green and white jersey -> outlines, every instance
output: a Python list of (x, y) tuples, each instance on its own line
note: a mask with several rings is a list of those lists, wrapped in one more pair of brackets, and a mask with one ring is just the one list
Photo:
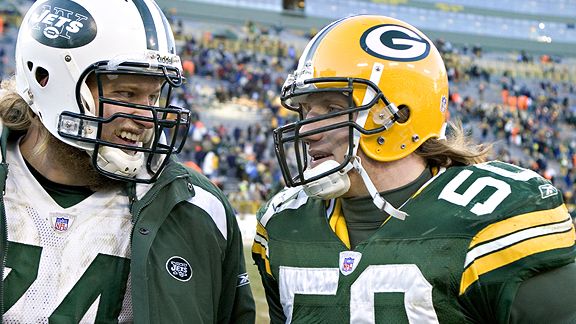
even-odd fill
[(7, 161), (10, 166), (4, 199), (7, 222), (8, 241), (6, 262), (4, 272), (4, 286), (3, 323), (104, 323), (131, 322), (133, 318), (129, 284), (131, 218), (128, 207), (128, 197), (120, 192), (98, 192), (69, 208), (63, 209), (48, 195), (27, 168), (16, 143), (12, 143), (8, 148)]
[(436, 175), (400, 208), (410, 215), (403, 221), (391, 218), (373, 235), (350, 251), (343, 219), (338, 210), (338, 201), (324, 201), (308, 198), (302, 190), (289, 189), (280, 193), (259, 211), (257, 233), (252, 251), (262, 277), (273, 323), (499, 323), (506, 323), (510, 315), (510, 308), (521, 282), (537, 274), (573, 262), (576, 256), (574, 227), (558, 190), (534, 172), (497, 161), (471, 166), (450, 168)]

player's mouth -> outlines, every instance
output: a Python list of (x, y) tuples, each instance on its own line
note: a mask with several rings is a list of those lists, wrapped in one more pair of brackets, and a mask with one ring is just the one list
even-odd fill
[[(148, 136), (146, 131), (138, 133), (133, 132), (128, 130), (115, 130), (114, 134), (116, 137), (116, 143), (121, 145), (137, 147), (142, 147), (144, 142), (146, 141)], [(127, 153), (131, 154), (135, 154), (137, 151), (123, 150)]]
[(311, 159), (310, 162), (310, 167), (313, 168), (323, 162), (327, 160), (334, 159), (333, 155), (325, 152), (310, 152)]

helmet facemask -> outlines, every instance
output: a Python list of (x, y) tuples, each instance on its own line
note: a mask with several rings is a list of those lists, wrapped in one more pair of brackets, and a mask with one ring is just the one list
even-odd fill
[[(350, 187), (350, 181), (347, 174), (352, 168), (359, 174), (376, 207), (399, 219), (405, 219), (407, 214), (395, 208), (380, 195), (370, 177), (364, 168), (357, 153), (361, 137), (383, 134), (395, 125), (400, 118), (399, 109), (387, 99), (379, 88), (373, 81), (361, 78), (331, 77), (320, 78), (301, 80), (297, 78), (288, 78), (286, 82), (293, 83), (286, 85), (282, 93), (281, 100), (286, 108), (298, 111), (300, 120), (292, 124), (281, 127), (275, 131), (276, 152), (281, 165), (281, 169), (288, 186), (302, 185), (304, 190), (309, 196), (322, 199), (331, 199), (339, 197), (346, 193)], [(286, 142), (293, 142), (296, 153), (301, 148), (306, 151), (305, 137), (344, 127), (348, 127), (348, 148), (343, 162), (339, 164), (329, 160), (324, 162), (308, 171), (306, 160), (296, 163), (296, 176), (292, 177), (286, 162), (286, 152), (284, 146)], [(303, 113), (302, 105), (295, 106), (293, 102), (298, 102), (298, 98), (305, 98), (310, 94), (319, 92), (342, 93), (348, 97), (348, 108), (339, 111), (306, 119)], [(305, 132), (299, 133), (302, 126), (322, 120), (326, 120), (348, 114), (348, 121), (334, 123)], [(381, 65), (375, 64), (371, 78), (379, 79), (382, 70)], [(281, 138), (286, 131), (295, 134)], [(295, 153), (297, 160), (305, 154)]]
[[(354, 139), (362, 134), (367, 135), (383, 132), (391, 127), (398, 118), (398, 110), (386, 98), (373, 82), (364, 79), (331, 77), (304, 80), (299, 86), (296, 82), (285, 84), (281, 97), (281, 102), (285, 108), (295, 111), (299, 114), (299, 121), (277, 128), (274, 132), (275, 149), (286, 184), (290, 187), (305, 185), (336, 173), (345, 173), (352, 169), (348, 166), (355, 158), (358, 144)], [(309, 164), (308, 148), (306, 142), (306, 137), (343, 128), (347, 128), (348, 137), (346, 153), (341, 163), (330, 163), (330, 168), (318, 166), (311, 170)], [(317, 93), (342, 93), (348, 98), (348, 108), (328, 114), (305, 119), (301, 102), (305, 101), (307, 96)], [(379, 128), (367, 129), (357, 122), (358, 116), (377, 110)], [(370, 101), (362, 105), (357, 105), (354, 98), (358, 97), (357, 92), (360, 88), (362, 92), (370, 91), (376, 94)], [(327, 126), (315, 128), (309, 131), (301, 132), (302, 127), (323, 120), (328, 121), (339, 117), (338, 121), (330, 122)], [(340, 117), (346, 115), (347, 119), (343, 121)], [(310, 172), (317, 168), (323, 171)], [(288, 78), (288, 82), (294, 78)]]
[[(120, 180), (147, 183), (155, 181), (167, 162), (170, 155), (181, 151), (189, 124), (189, 110), (170, 105), (173, 89), (183, 85), (181, 60), (176, 53), (176, 44), (169, 22), (156, 3), (139, 1), (37, 0), (22, 19), (16, 44), (16, 80), (18, 93), (27, 103), (50, 134), (67, 145), (86, 151), (91, 157), (95, 168), (103, 175)], [(161, 80), (162, 87), (158, 102), (141, 98), (135, 102), (111, 97), (102, 90), (108, 78), (120, 77), (149, 78)], [(117, 136), (125, 140), (112, 138), (105, 132), (119, 124), (121, 120), (146, 126), (121, 126), (126, 132)], [(140, 79), (142, 88), (148, 86), (147, 80)], [(107, 114), (107, 107), (111, 107), (116, 113)], [(91, 84), (92, 90), (86, 84), (87, 77)], [(147, 129), (147, 136), (141, 133), (143, 128)]]
[[(110, 70), (110, 62), (100, 62), (84, 72), (76, 88), (76, 96), (81, 113), (63, 111), (59, 118), (58, 133), (62, 137), (80, 142), (93, 144), (93, 150), (86, 150), (92, 156), (92, 163), (99, 172), (114, 179), (148, 183), (155, 181), (160, 172), (166, 164), (171, 154), (181, 152), (189, 126), (189, 110), (170, 105), (173, 88), (181, 85), (183, 80), (179, 70), (168, 67), (154, 68), (138, 63), (123, 63)], [(111, 98), (104, 91), (103, 83), (113, 79), (132, 76), (143, 82), (150, 78), (151, 82), (158, 82), (161, 86), (156, 102), (147, 105)], [(104, 130), (122, 122), (130, 124), (143, 124), (152, 125), (137, 135), (123, 135), (131, 138), (136, 143), (124, 144), (114, 142), (104, 136)], [(97, 90), (97, 106), (87, 90), (85, 81), (88, 77), (92, 79), (91, 85)], [(107, 115), (106, 110), (108, 106), (122, 107), (135, 113), (118, 111), (111, 115)]]
[[(335, 91), (348, 94), (356, 105), (349, 108), (346, 113), (357, 113), (339, 126), (322, 123), (323, 127), (349, 127), (348, 152), (343, 163), (323, 168), (318, 175), (306, 171), (307, 161), (295, 163), (294, 171), (289, 169), (289, 154), (285, 147), (303, 152), (307, 148), (299, 141), (304, 135), (300, 130), (305, 121), (301, 113), (299, 122), (279, 128), (275, 135), (277, 152), (287, 186), (307, 185), (315, 179), (319, 181), (333, 174), (346, 172), (353, 168), (360, 176), (375, 205), (380, 209), (397, 218), (404, 219), (406, 214), (396, 209), (383, 199), (360, 161), (358, 150), (375, 165), (379, 162), (399, 161), (413, 153), (429, 138), (440, 138), (447, 113), (448, 83), (446, 71), (440, 54), (431, 41), (413, 26), (397, 19), (379, 15), (356, 15), (337, 20), (320, 30), (306, 46), (299, 60), (296, 72), (288, 78), (282, 96), (285, 108), (298, 111), (298, 95), (314, 91)], [(304, 153), (295, 153), (296, 158), (302, 160)], [(285, 145), (291, 141), (293, 146)]]

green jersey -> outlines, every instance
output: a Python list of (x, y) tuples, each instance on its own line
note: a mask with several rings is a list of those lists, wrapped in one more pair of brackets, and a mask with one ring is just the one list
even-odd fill
[(511, 307), (521, 282), (538, 274), (572, 263), (576, 256), (574, 227), (558, 190), (535, 172), (495, 161), (471, 166), (450, 168), (439, 173), (418, 190), (400, 209), (410, 215), (403, 221), (391, 217), (375, 233), (351, 250), (338, 201), (325, 201), (309, 198), (302, 190), (288, 189), (280, 193), (258, 212), (258, 224), (252, 256), (259, 268), (267, 295), (272, 322), (320, 323), (505, 323), (509, 320)]

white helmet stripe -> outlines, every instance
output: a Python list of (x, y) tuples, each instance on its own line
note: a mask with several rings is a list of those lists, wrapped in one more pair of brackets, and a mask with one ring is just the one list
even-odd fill
[(316, 51), (317, 48), (321, 41), (328, 32), (329, 31), (346, 18), (342, 18), (338, 20), (331, 23), (318, 32), (313, 38), (307, 45), (303, 52), (299, 61), (299, 64), (296, 71), (300, 71), (303, 69), (304, 65), (307, 61), (311, 60)]
[(144, 0), (151, 14), (154, 23), (158, 45), (158, 49), (163, 52), (168, 50), (169, 51), (174, 48), (174, 44), (169, 44), (169, 40), (168, 33), (171, 33), (171, 29), (169, 27), (168, 22), (163, 19), (163, 15), (159, 7), (155, 3), (154, 1), (148, 0)]
[[(369, 80), (375, 84), (379, 84), (382, 77), (384, 66), (382, 63), (376, 62), (373, 66), (371, 75)], [(363, 110), (358, 113), (356, 123), (361, 127), (366, 128), (366, 121), (370, 110)], [(372, 100), (373, 100), (376, 94), (371, 87), (367, 87), (364, 97), (362, 101), (361, 105), (366, 105)], [(354, 140), (353, 155), (356, 156), (359, 145), (361, 134), (358, 130), (354, 130)]]
[(145, 0), (134, 0), (133, 2), (138, 10), (142, 19), (145, 31), (147, 44), (147, 49), (152, 50), (159, 50), (159, 45), (158, 34), (155, 21), (150, 10), (149, 5)]
[[(161, 21), (163, 26), (162, 31), (163, 29), (164, 33), (160, 33), (158, 34), (163, 34), (166, 39), (167, 47), (167, 51), (173, 54), (176, 54), (176, 47), (174, 39), (172, 30), (170, 25), (164, 14), (158, 14), (159, 18)], [(153, 3), (157, 10), (157, 12), (161, 12), (160, 8), (156, 2), (153, 2)]]

